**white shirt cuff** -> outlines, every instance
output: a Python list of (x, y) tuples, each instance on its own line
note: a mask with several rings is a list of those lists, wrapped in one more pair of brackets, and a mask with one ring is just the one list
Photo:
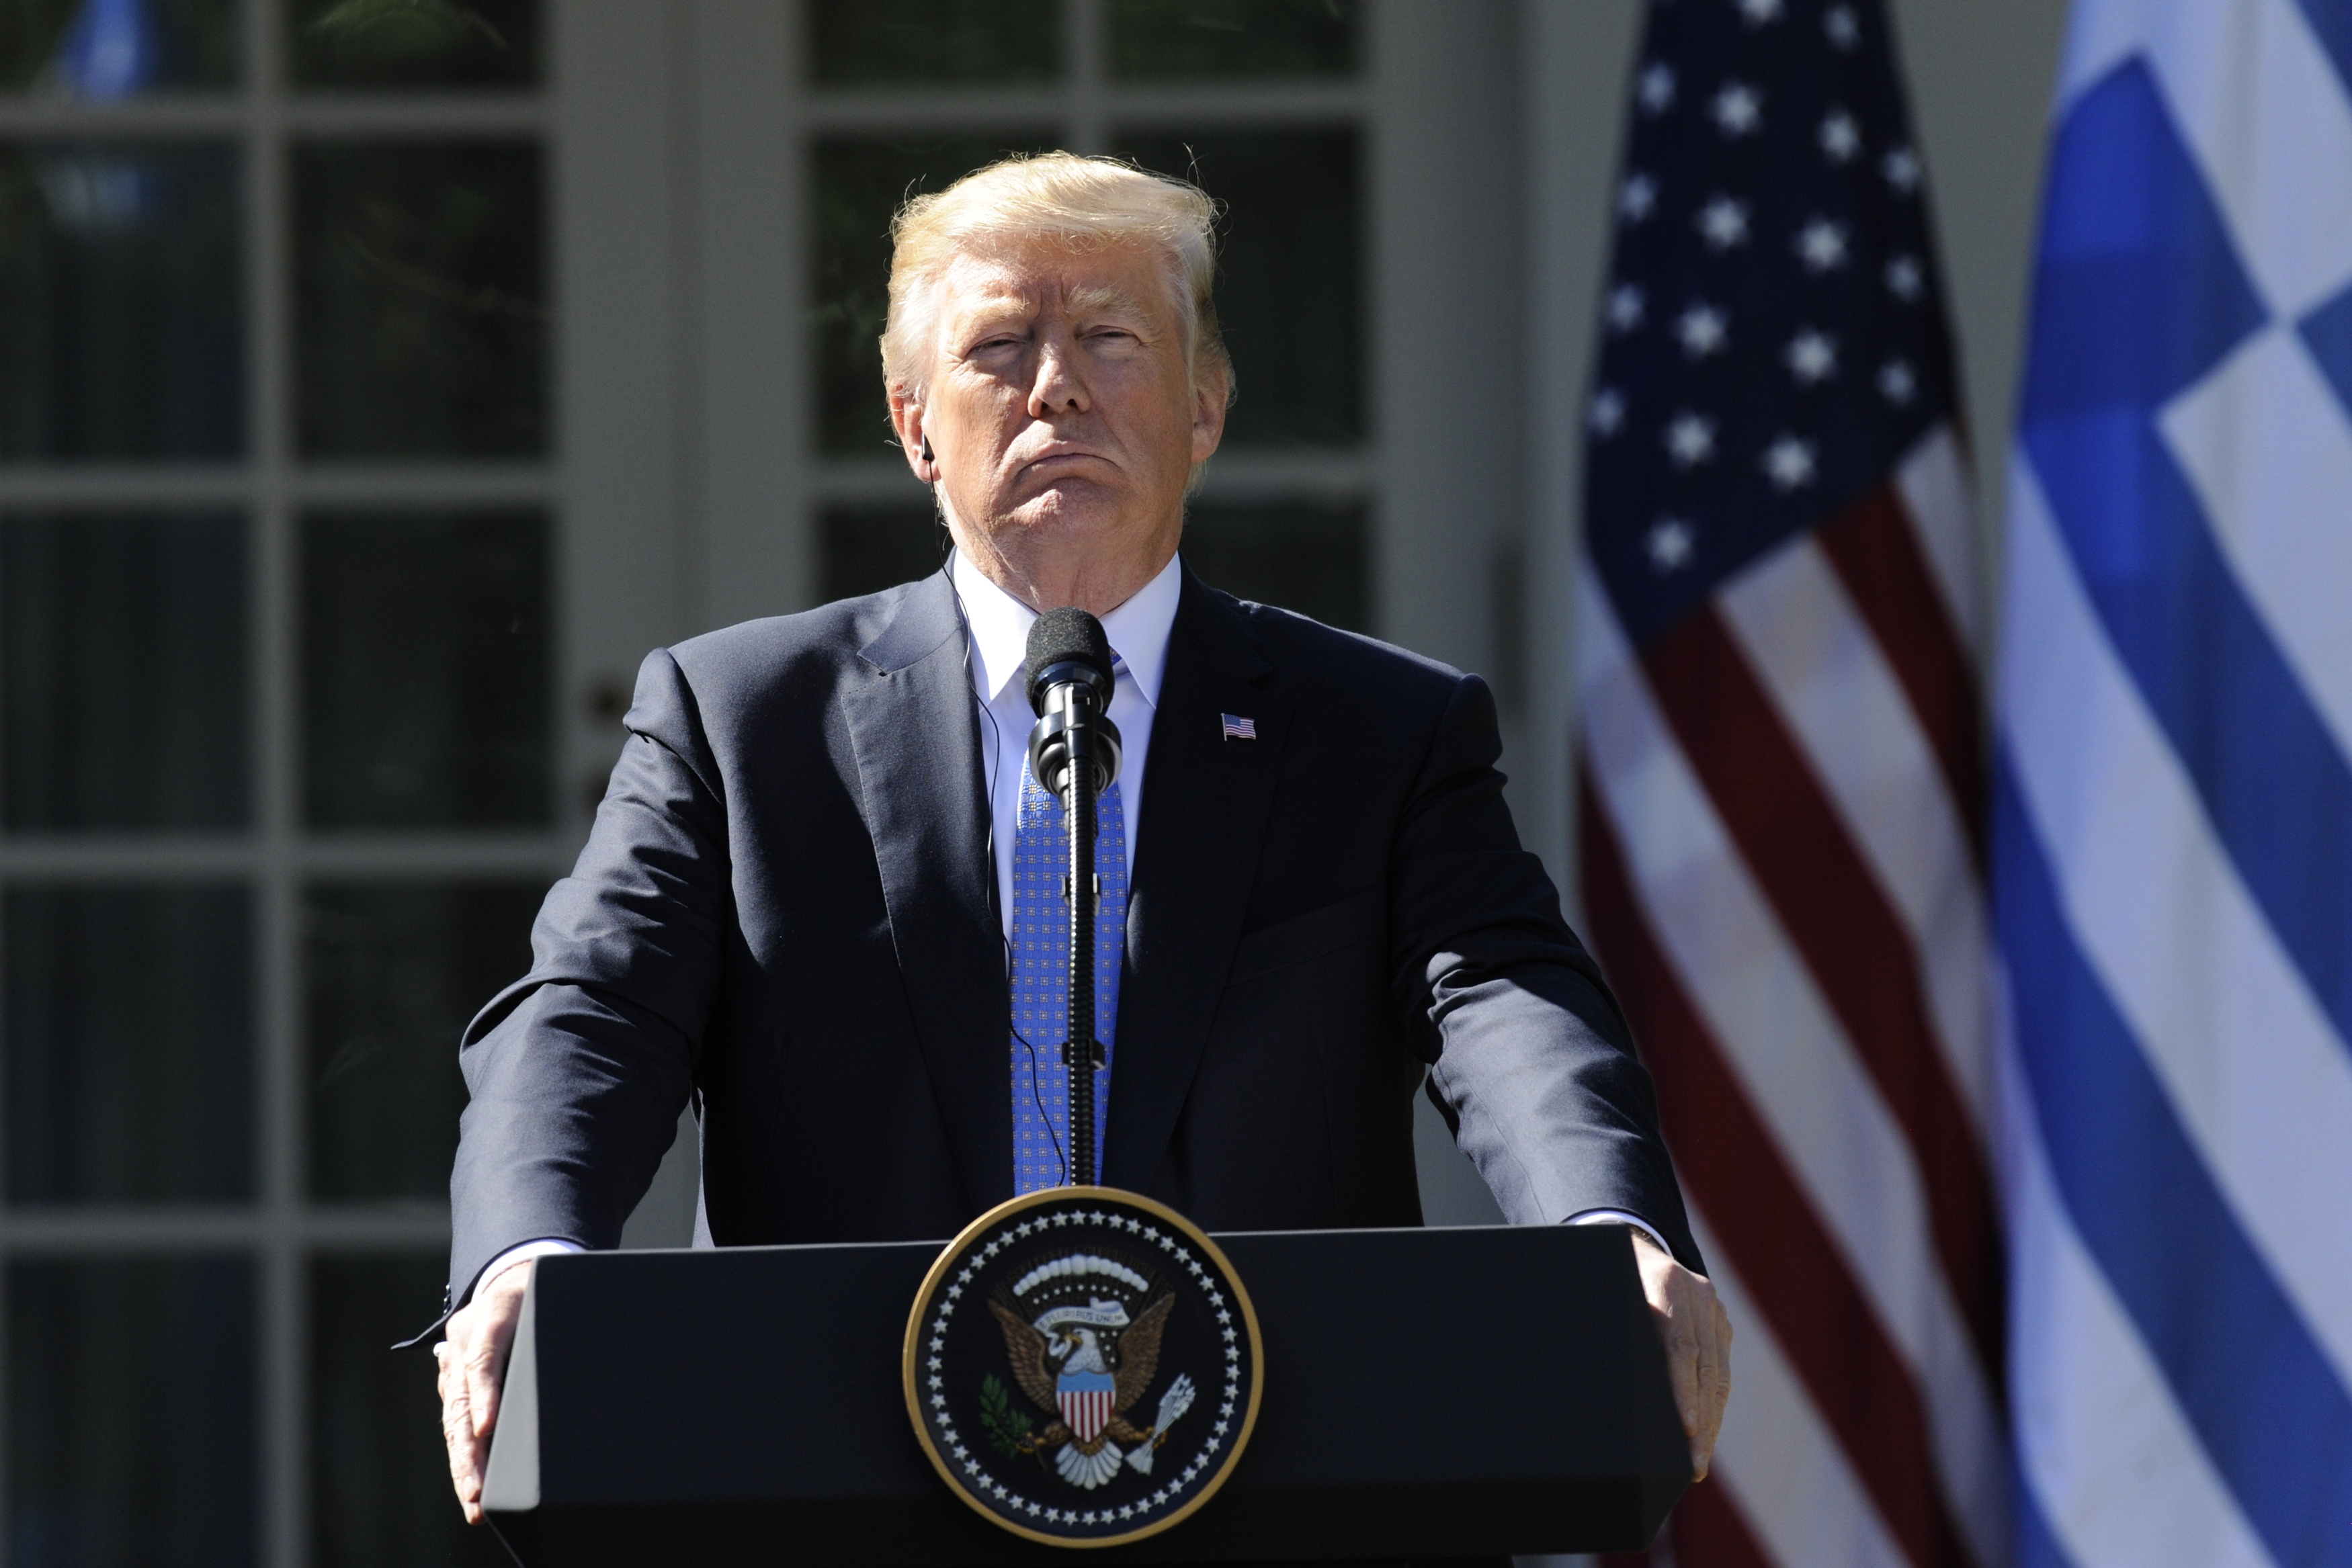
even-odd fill
[(474, 1291), (478, 1294), (500, 1274), (512, 1266), (543, 1256), (583, 1253), (587, 1249), (573, 1242), (559, 1239), (543, 1239), (524, 1243), (498, 1255), (478, 1277)]
[(1673, 1257), (1673, 1249), (1656, 1229), (1646, 1221), (1628, 1212), (1607, 1208), (1597, 1208), (1580, 1212), (1569, 1218), (1564, 1223), (1574, 1226), (1607, 1224), (1621, 1224), (1638, 1229), (1652, 1239), (1669, 1257)]

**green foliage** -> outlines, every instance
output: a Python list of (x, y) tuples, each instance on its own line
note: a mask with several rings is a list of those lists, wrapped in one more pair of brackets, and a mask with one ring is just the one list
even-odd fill
[(994, 1375), (983, 1377), (981, 1394), (981, 1421), (992, 1447), (1004, 1456), (1016, 1458), (1031, 1450), (1026, 1441), (1034, 1425), (1031, 1417), (1014, 1405), (1009, 1387)]

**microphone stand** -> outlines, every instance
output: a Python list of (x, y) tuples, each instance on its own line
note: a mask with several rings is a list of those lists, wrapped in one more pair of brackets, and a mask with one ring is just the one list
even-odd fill
[(1066, 883), (1070, 919), (1065, 1059), (1068, 1072), (1068, 1118), (1071, 1145), (1070, 1185), (1096, 1184), (1095, 1075), (1105, 1061), (1096, 1035), (1096, 921), (1099, 893), (1093, 863), (1097, 835), (1097, 791), (1093, 724), (1075, 722), (1062, 733), (1069, 752), (1063, 795), (1067, 842)]
[(1096, 1033), (1096, 923), (1100, 890), (1094, 870), (1099, 792), (1118, 775), (1122, 744), (1116, 727), (1108, 717), (1108, 657), (1098, 670), (1078, 662), (1055, 662), (1032, 679), (1040, 716), (1030, 740), (1031, 774), (1059, 798), (1064, 809), (1066, 849), (1065, 891), (1070, 919), (1064, 1062), (1068, 1071), (1069, 1185), (1095, 1185), (1097, 1175), (1096, 1080), (1107, 1061)]

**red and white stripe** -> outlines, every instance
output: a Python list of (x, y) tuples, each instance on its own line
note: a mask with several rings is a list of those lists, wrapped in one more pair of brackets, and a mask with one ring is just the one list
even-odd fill
[(1102, 1432), (1112, 1414), (1113, 1391), (1109, 1389), (1087, 1389), (1074, 1390), (1066, 1388), (1057, 1391), (1057, 1403), (1065, 1422), (1080, 1440), (1091, 1441)]
[(1581, 891), (1591, 934), (1658, 1082), (1667, 1134), (1713, 1270), (1735, 1321), (1734, 1391), (1713, 1481), (1688, 1493), (1673, 1527), (1677, 1568), (1990, 1567), (2005, 1559), (2009, 1533), (1999, 1375), (2003, 1317), (2000, 1243), (1988, 1150), (1989, 980), (1970, 508), (1957, 441), (1939, 429), (1848, 512), (1761, 559), (1648, 650), (1633, 651), (1590, 571), (1580, 602)]

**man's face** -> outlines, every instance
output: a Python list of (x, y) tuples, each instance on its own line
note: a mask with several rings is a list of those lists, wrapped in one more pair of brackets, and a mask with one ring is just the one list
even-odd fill
[(945, 276), (929, 384), (919, 405), (896, 399), (902, 436), (929, 440), (951, 529), (966, 552), (1005, 561), (1024, 581), (1051, 579), (1056, 555), (1156, 570), (1175, 549), (1190, 468), (1214, 452), (1223, 423), (1223, 388), (1194, 389), (1186, 362), (1184, 331), (1159, 253), (1138, 245), (1076, 254), (1046, 241), (955, 258)]

